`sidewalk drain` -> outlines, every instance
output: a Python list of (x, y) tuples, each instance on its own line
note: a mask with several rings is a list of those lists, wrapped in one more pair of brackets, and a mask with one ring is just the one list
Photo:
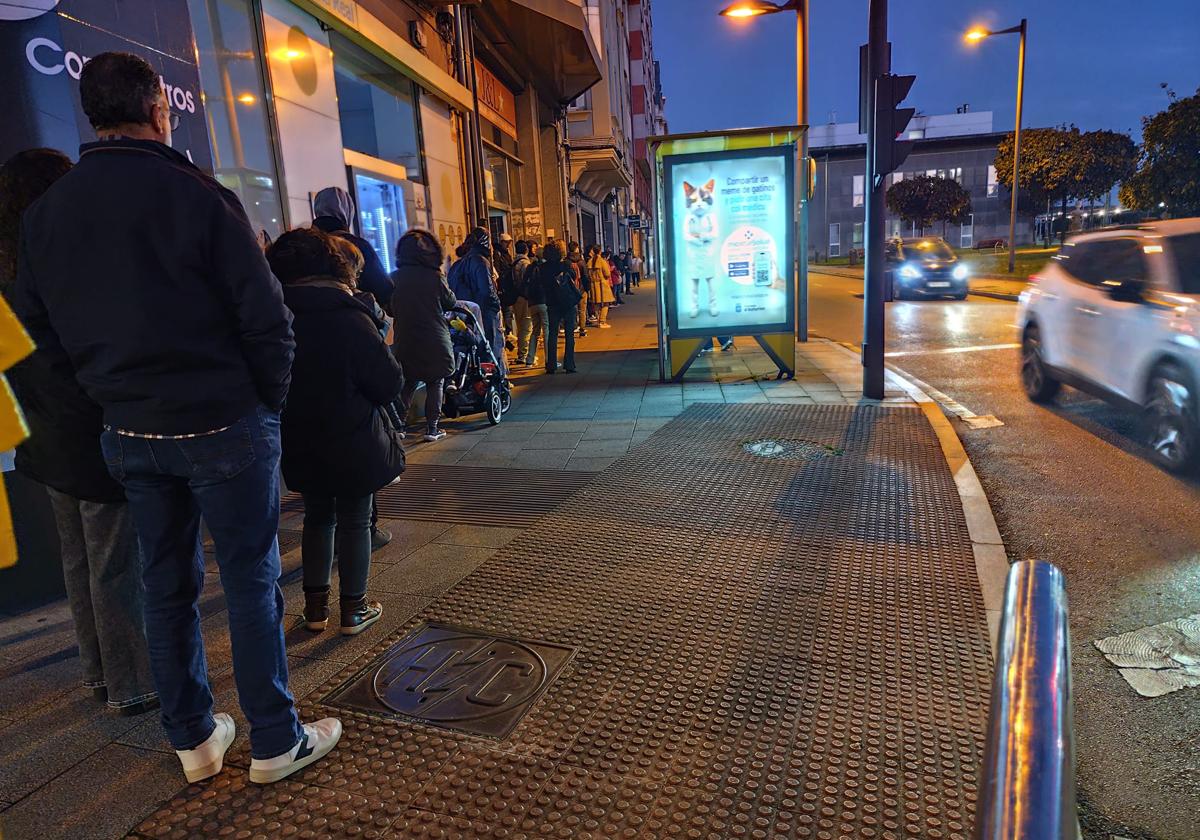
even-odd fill
[(800, 439), (757, 439), (744, 442), (742, 448), (746, 453), (759, 457), (776, 460), (803, 461), (814, 460), (832, 456), (844, 455), (844, 450), (811, 441)]

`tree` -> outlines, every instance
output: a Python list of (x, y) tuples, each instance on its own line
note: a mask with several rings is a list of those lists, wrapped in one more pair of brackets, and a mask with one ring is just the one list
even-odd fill
[[(1129, 177), (1136, 167), (1137, 153), (1133, 141), (1126, 135), (1106, 130), (1082, 132), (1074, 125), (1052, 128), (1023, 130), (1021, 138), (1018, 205), (1020, 210), (1038, 212), (1050, 201), (1059, 205), (1065, 218), (1068, 201), (1078, 199), (1097, 200), (1109, 193), (1115, 185)], [(999, 183), (1012, 190), (1013, 136), (1011, 132), (998, 146), (994, 163)]]
[(1143, 142), (1136, 172), (1123, 182), (1119, 195), (1123, 205), (1133, 209), (1161, 212), (1176, 217), (1200, 215), (1200, 88), (1195, 95), (1182, 99), (1175, 98), (1165, 110), (1143, 120)]
[(943, 235), (945, 222), (963, 222), (971, 211), (970, 194), (956, 181), (951, 179), (917, 175), (894, 183), (885, 193), (886, 208), (906, 221), (923, 228), (935, 221), (943, 221)]

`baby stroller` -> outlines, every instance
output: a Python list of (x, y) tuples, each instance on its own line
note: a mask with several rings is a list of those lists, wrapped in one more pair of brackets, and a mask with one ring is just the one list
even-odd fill
[(452, 344), (455, 355), (455, 371), (445, 382), (443, 414), (451, 418), (485, 411), (492, 426), (498, 424), (511, 405), (511, 385), (502, 371), (481, 327), (482, 320), (477, 307), (464, 301), (445, 315), (450, 325)]

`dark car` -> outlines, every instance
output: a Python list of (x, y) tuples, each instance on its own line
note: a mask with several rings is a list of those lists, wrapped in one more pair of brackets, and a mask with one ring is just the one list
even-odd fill
[(968, 296), (968, 265), (959, 259), (952, 248), (941, 237), (923, 237), (912, 239), (892, 239), (886, 245), (886, 282), (890, 283), (894, 299), (901, 299), (909, 297), (951, 297), (960, 301)]

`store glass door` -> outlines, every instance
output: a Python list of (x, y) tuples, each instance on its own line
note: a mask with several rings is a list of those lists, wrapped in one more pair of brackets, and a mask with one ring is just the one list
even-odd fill
[(411, 183), (402, 183), (378, 174), (366, 172), (350, 167), (351, 181), (354, 187), (360, 235), (374, 247), (386, 270), (390, 272), (396, 270), (395, 251), (398, 240), (409, 228), (405, 189), (413, 187)]

